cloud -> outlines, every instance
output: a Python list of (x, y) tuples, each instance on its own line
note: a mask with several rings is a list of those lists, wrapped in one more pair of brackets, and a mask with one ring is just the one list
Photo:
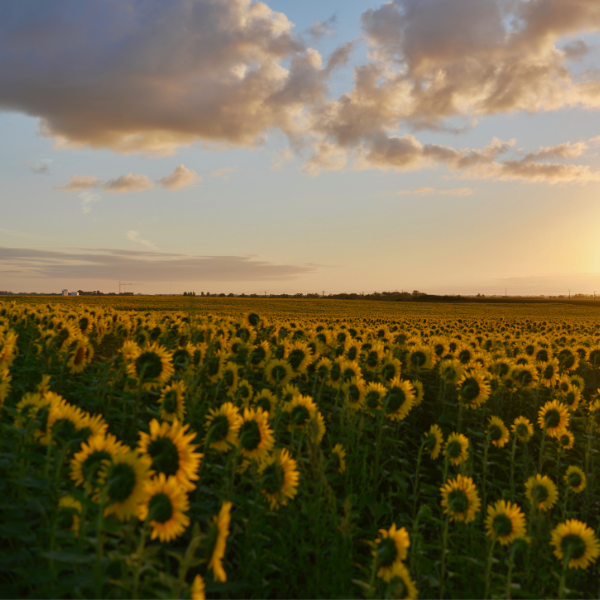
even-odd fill
[(127, 231), (127, 238), (131, 241), (141, 244), (153, 249), (157, 249), (155, 245), (151, 242), (147, 240), (142, 239), (138, 231), (132, 230)]
[(581, 57), (585, 55), (589, 52), (589, 48), (585, 40), (575, 40), (567, 44), (563, 47), (563, 51), (567, 59), (576, 59)]
[(103, 190), (108, 193), (127, 193), (144, 191), (153, 187), (153, 184), (146, 175), (140, 174), (134, 175), (132, 172), (114, 179), (109, 180), (101, 184)]
[(78, 195), (82, 202), (82, 210), (83, 214), (88, 214), (92, 208), (91, 203), (97, 202), (101, 200), (101, 196), (99, 194), (95, 194), (89, 191), (84, 191)]
[(85, 190), (95, 188), (101, 184), (101, 180), (94, 176), (81, 176), (73, 174), (70, 180), (66, 185), (57, 187), (59, 190), (68, 192), (75, 191)]
[(39, 163), (32, 164), (28, 162), (24, 163), (34, 174), (49, 175), (50, 171), (49, 172), (50, 164), (53, 161), (50, 159), (42, 159)]
[(466, 196), (472, 194), (472, 188), (450, 188), (428, 187), (422, 187), (418, 189), (397, 191), (397, 195), (411, 194), (412, 195), (422, 195), (438, 194), (445, 195)]
[(524, 162), (537, 161), (551, 159), (572, 159), (581, 156), (588, 149), (588, 145), (584, 142), (581, 141), (576, 143), (572, 143), (568, 142), (551, 147), (543, 147), (537, 151), (526, 155), (523, 160)]
[(335, 32), (334, 27), (337, 21), (337, 15), (335, 14), (324, 21), (317, 21), (313, 24), (309, 30), (309, 33), (312, 38), (316, 40), (320, 40), (322, 38)]
[(305, 106), (323, 99), (327, 75), (311, 50), (292, 31), (292, 24), (283, 13), (271, 10), (265, 3), (248, 0), (171, 0), (167, 3), (126, 0), (104, 2), (61, 0), (40, 4), (31, 0), (4, 0), (0, 5), (0, 55), (12, 57), (0, 65), (0, 109), (20, 112), (40, 118), (41, 134), (54, 137), (59, 146), (108, 148), (121, 153), (173, 154), (178, 147), (200, 142), (210, 145), (251, 147), (264, 143), (268, 130), (278, 130), (294, 138), (304, 130), (301, 112)]
[(231, 167), (227, 166), (222, 168), (211, 171), (210, 174), (213, 177), (219, 177), (226, 176), (229, 174), (234, 172), (237, 168), (238, 167)]
[(202, 181), (202, 177), (198, 176), (196, 172), (187, 168), (181, 163), (173, 172), (163, 178), (159, 179), (157, 183), (167, 190), (178, 190), (188, 186)]
[(191, 282), (208, 282), (277, 281), (294, 279), (317, 270), (315, 265), (292, 265), (278, 264), (246, 256), (202, 256), (151, 251), (107, 249), (80, 249), (56, 250), (29, 248), (12, 248), (0, 247), (0, 267), (16, 270), (24, 276), (48, 279), (66, 280), (70, 279), (101, 280), (133, 280), (147, 283), (172, 281)]

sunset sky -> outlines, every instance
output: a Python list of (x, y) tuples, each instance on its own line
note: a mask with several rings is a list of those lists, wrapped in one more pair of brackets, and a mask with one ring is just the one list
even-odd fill
[(384, 3), (366, 0), (168, 0), (2, 0), (0, 14), (0, 290), (58, 292), (63, 288), (117, 292), (119, 280), (140, 284), (127, 290), (144, 293), (218, 292), (251, 293), (422, 291), (430, 293), (543, 294), (600, 292), (600, 2), (596, 0), (396, 0)]

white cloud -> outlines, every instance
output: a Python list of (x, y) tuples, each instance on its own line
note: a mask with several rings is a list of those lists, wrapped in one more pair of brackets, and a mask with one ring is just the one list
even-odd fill
[(238, 167), (233, 167), (227, 166), (222, 168), (211, 171), (210, 174), (213, 177), (219, 177), (226, 176), (229, 174), (234, 172), (237, 168)]
[(127, 233), (127, 238), (131, 241), (135, 242), (156, 250), (157, 248), (151, 241), (141, 238), (139, 232), (134, 230), (129, 230)]
[(87, 214), (91, 211), (92, 207), (92, 203), (97, 202), (101, 200), (101, 195), (93, 193), (88, 191), (84, 191), (78, 195), (82, 202), (81, 205), (83, 214)]
[(416, 195), (427, 195), (434, 194), (447, 195), (464, 196), (471, 195), (473, 190), (470, 188), (450, 188), (428, 187), (422, 187), (417, 189), (397, 191), (397, 195), (403, 195), (407, 194)]
[(114, 179), (109, 180), (101, 184), (103, 190), (108, 193), (120, 193), (141, 192), (152, 188), (153, 184), (145, 174), (135, 174), (129, 173)]

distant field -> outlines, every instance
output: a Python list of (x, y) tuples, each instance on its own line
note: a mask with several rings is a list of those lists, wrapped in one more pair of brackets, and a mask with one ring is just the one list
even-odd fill
[(0, 296), (0, 597), (157, 598), (504, 598), (599, 597), (600, 458), (600, 313), (597, 308), (568, 304), (436, 303), (250, 298)]

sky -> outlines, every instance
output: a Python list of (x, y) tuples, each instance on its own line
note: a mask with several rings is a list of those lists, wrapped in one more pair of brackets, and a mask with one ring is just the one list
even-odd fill
[(117, 292), (122, 281), (135, 293), (330, 293), (416, 290), (434, 294), (550, 295), (600, 292), (600, 3), (596, 0), (273, 0), (265, 2), (246, 0), (2, 0), (0, 8), (0, 291), (60, 292), (63, 288)]

